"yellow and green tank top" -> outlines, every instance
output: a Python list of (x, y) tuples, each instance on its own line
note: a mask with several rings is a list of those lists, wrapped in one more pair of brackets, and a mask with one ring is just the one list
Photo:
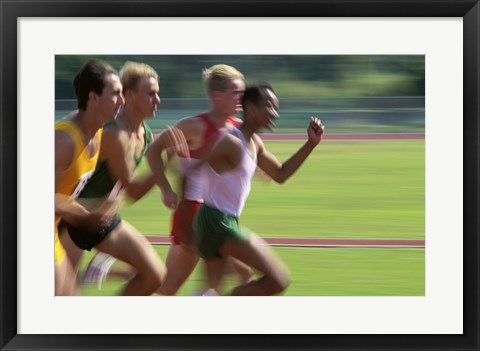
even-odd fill
[[(55, 131), (63, 131), (69, 134), (75, 142), (75, 150), (73, 159), (70, 165), (61, 176), (56, 192), (69, 196), (73, 199), (77, 197), (80, 193), (93, 173), (97, 163), (101, 141), (102, 129), (99, 129), (96, 136), (98, 139), (98, 149), (94, 155), (90, 156), (84, 143), (82, 135), (79, 129), (73, 122), (63, 120), (55, 123)], [(62, 217), (55, 215), (55, 262), (60, 262), (64, 255), (64, 251), (58, 241), (58, 225)]]

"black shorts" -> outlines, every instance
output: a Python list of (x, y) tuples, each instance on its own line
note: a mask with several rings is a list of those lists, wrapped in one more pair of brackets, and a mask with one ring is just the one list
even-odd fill
[(90, 251), (90, 250), (101, 242), (102, 242), (105, 237), (121, 223), (121, 219), (117, 214), (108, 225), (98, 232), (91, 232), (81, 228), (75, 227), (67, 224), (67, 229), (70, 237), (75, 244), (81, 249)]

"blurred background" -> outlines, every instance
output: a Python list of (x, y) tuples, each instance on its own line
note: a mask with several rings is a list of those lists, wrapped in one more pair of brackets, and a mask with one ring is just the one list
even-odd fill
[(245, 75), (246, 83), (268, 82), (272, 84), (280, 100), (280, 112), (281, 118), (277, 124), (276, 132), (304, 132), (304, 119), (312, 115), (322, 118), (330, 133), (357, 132), (375, 132), (424, 133), (425, 79), (425, 57), (417, 55), (222, 55), (201, 56), (197, 55), (114, 55), (108, 56), (70, 55), (55, 55), (55, 119), (59, 118), (77, 107), (72, 82), (75, 75), (86, 61), (93, 58), (103, 59), (119, 70), (127, 60), (148, 63), (160, 74), (160, 91), (161, 103), (155, 119), (148, 122), (153, 129), (160, 129), (167, 125), (171, 125), (180, 118), (208, 110), (208, 103), (201, 76), (202, 69), (220, 63), (232, 65)]

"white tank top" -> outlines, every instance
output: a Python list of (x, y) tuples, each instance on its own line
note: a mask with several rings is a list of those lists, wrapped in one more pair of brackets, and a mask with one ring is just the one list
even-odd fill
[(240, 162), (235, 168), (219, 174), (207, 163), (202, 167), (203, 183), (204, 190), (203, 197), (206, 204), (219, 210), (227, 214), (239, 217), (243, 209), (251, 188), (251, 180), (255, 171), (257, 158), (255, 145), (252, 140), (254, 151), (254, 159), (251, 158), (247, 150), (247, 144), (243, 134), (239, 129), (235, 128), (230, 131), (242, 141), (242, 154)]
[[(201, 113), (193, 118), (199, 118), (203, 120), (206, 126), (206, 129), (204, 133), (204, 143), (197, 150), (190, 150), (190, 157), (187, 158), (183, 157), (179, 157), (179, 165), (180, 171), (187, 179), (187, 185), (184, 191), (183, 197), (188, 200), (203, 203), (203, 180), (201, 176), (201, 168), (192, 168), (203, 158), (197, 158), (197, 156), (192, 156), (200, 149), (212, 146), (208, 146), (213, 139), (221, 138), (221, 133), (208, 117), (207, 113)], [(229, 116), (226, 121), (226, 126), (227, 130), (231, 129), (240, 124), (241, 120), (236, 119), (235, 117)]]
[(201, 161), (200, 159), (191, 158), (179, 157), (179, 165), (180, 171), (187, 179), (187, 186), (184, 190), (184, 198), (191, 201), (203, 202), (202, 194), (203, 182), (201, 168), (203, 167), (194, 168), (193, 166)]

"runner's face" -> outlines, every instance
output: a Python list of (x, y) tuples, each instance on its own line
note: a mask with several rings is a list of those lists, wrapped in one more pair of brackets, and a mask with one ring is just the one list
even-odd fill
[(245, 85), (243, 81), (239, 79), (229, 80), (225, 91), (220, 91), (214, 92), (214, 97), (213, 101), (217, 109), (228, 115), (232, 115), (238, 113), (242, 111), (241, 100), (243, 93), (245, 89)]
[(158, 82), (155, 78), (151, 77), (142, 77), (138, 83), (136, 89), (132, 90), (132, 102), (134, 105), (135, 112), (145, 118), (154, 117), (157, 110), (157, 108), (160, 103), (159, 90), (159, 86)]
[(118, 76), (114, 74), (111, 74), (106, 77), (106, 81), (101, 95), (97, 95), (97, 106), (99, 110), (99, 113), (104, 121), (115, 119), (121, 107), (124, 103), (124, 98), (122, 92), (122, 85)]
[(260, 128), (266, 128), (272, 131), (276, 124), (276, 121), (279, 117), (278, 111), (279, 107), (279, 103), (278, 99), (274, 93), (271, 90), (267, 89), (264, 92), (264, 99), (260, 102), (259, 106), (255, 106), (255, 114), (257, 122)]

